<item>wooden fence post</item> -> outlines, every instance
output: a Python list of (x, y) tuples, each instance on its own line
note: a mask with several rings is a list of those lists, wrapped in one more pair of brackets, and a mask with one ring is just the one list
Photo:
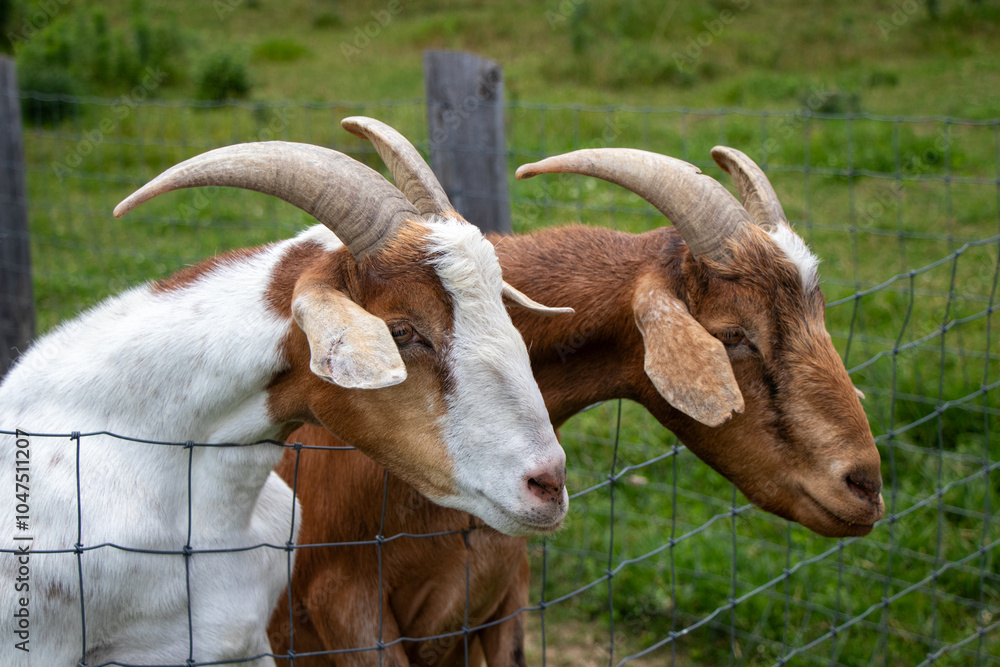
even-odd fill
[(504, 123), (504, 89), (502, 68), (493, 62), (468, 53), (440, 51), (424, 51), (424, 65), (431, 166), (458, 212), (485, 232), (511, 233), (511, 221), (506, 158)]
[(0, 377), (6, 374), (19, 352), (24, 351), (33, 338), (35, 321), (28, 231), (22, 127), (16, 68), (16, 61), (11, 57), (0, 54)]

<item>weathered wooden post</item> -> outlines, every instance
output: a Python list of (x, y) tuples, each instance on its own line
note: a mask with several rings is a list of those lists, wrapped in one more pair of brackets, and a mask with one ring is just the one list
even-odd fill
[(502, 68), (497, 64), (469, 53), (440, 51), (424, 51), (424, 65), (431, 166), (458, 212), (485, 232), (512, 233), (508, 186), (504, 124), (504, 89)]
[(22, 128), (15, 59), (0, 53), (0, 377), (4, 376), (19, 352), (25, 349), (33, 337), (35, 324), (27, 215)]

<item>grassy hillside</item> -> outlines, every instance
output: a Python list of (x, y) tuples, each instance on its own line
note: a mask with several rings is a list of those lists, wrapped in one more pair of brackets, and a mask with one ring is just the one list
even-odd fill
[[(1000, 106), (1000, 10), (994, 2), (942, 1), (934, 19), (923, 1), (849, 3), (729, 0), (665, 3), (647, 0), (624, 3), (578, 0), (538, 3), (527, 0), (339, 2), (324, 0), (217, 0), (211, 3), (198, 0), (73, 2), (43, 24), (67, 32), (85, 14), (100, 12), (113, 41), (117, 29), (125, 40), (135, 39), (135, 17), (140, 15), (149, 26), (169, 29), (168, 58), (171, 75), (159, 95), (171, 97), (194, 96), (196, 72), (218, 51), (231, 52), (246, 59), (256, 99), (363, 101), (422, 97), (421, 52), (425, 49), (463, 49), (497, 60), (505, 66), (509, 99), (594, 104), (791, 109), (803, 105), (813, 90), (841, 92), (833, 107), (887, 114), (935, 114), (965, 117), (992, 117)], [(99, 82), (83, 86), (86, 93), (118, 96), (122, 89)]]

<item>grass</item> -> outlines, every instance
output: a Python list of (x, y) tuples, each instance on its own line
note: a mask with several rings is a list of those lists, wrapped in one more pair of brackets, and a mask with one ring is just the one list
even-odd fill
[[(425, 49), (468, 49), (504, 64), (509, 99), (594, 104), (794, 109), (805, 105), (813, 92), (837, 91), (838, 97), (825, 100), (823, 111), (849, 111), (851, 98), (857, 107), (872, 113), (912, 113), (991, 118), (1000, 103), (1000, 65), (993, 56), (999, 39), (997, 7), (991, 2), (944, 1), (939, 20), (931, 20), (923, 8), (907, 16), (901, 28), (885, 31), (879, 22), (891, 21), (899, 3), (888, 1), (831, 7), (828, 3), (781, 0), (765, 4), (723, 0), (701, 3), (664, 3), (642, 0), (623, 4), (588, 0), (551, 0), (547, 3), (445, 0), (415, 4), (402, 2), (334, 3), (323, 0), (256, 1), (222, 0), (217, 3), (179, 0), (170, 3), (146, 2), (142, 10), (153, 25), (177, 25), (183, 36), (172, 62), (189, 65), (202, 52), (222, 46), (254, 53), (255, 97), (265, 100), (367, 100), (415, 98), (423, 94), (421, 53)], [(137, 0), (73, 3), (79, 12), (100, 5), (111, 30), (128, 30)], [(194, 97), (194, 82), (180, 71), (160, 94), (169, 97)], [(121, 92), (112, 88), (103, 91), (113, 96)]]
[[(389, 3), (257, 2), (211, 4), (182, 1), (147, 6), (150, 21), (177, 22), (193, 55), (215, 45), (251, 53), (252, 99), (239, 104), (193, 107), (181, 101), (194, 96), (193, 77), (169, 78), (150, 93), (167, 101), (140, 105), (112, 101), (127, 91), (96, 87), (107, 103), (81, 103), (63, 123), (30, 128), (25, 140), (39, 328), (44, 330), (137, 281), (161, 277), (217, 251), (286, 237), (310, 222), (308, 216), (260, 194), (213, 189), (170, 193), (115, 222), (109, 211), (134, 188), (169, 166), (207, 148), (240, 141), (276, 138), (327, 144), (382, 169), (371, 149), (338, 128), (340, 117), (360, 113), (382, 118), (426, 148), (421, 59), (424, 48), (466, 48), (504, 63), (509, 106), (507, 132), (510, 168), (545, 155), (596, 144), (641, 147), (689, 160), (728, 184), (708, 153), (722, 142), (742, 149), (767, 168), (787, 214), (818, 255), (828, 303), (828, 327), (859, 388), (882, 454), (886, 502), (893, 517), (861, 541), (829, 541), (752, 508), (722, 480), (637, 406), (624, 403), (621, 431), (616, 435), (617, 402), (574, 417), (563, 430), (574, 491), (604, 483), (615, 459), (614, 513), (608, 484), (576, 498), (565, 531), (533, 547), (533, 601), (548, 600), (580, 592), (545, 609), (547, 660), (607, 660), (613, 622), (616, 661), (669, 639), (671, 631), (698, 626), (644, 658), (648, 663), (768, 665), (799, 648), (791, 663), (915, 665), (937, 650), (974, 638), (934, 665), (990, 665), (1000, 663), (1000, 579), (997, 568), (999, 470), (983, 471), (1000, 460), (997, 431), (1000, 389), (977, 393), (1000, 380), (996, 308), (998, 244), (963, 245), (1000, 234), (998, 203), (1000, 76), (998, 10), (992, 3), (944, 2), (935, 21), (922, 6), (888, 31), (900, 3), (682, 3), (510, 2), (405, 4), (382, 26)], [(618, 187), (578, 177), (552, 175), (510, 184), (516, 232), (578, 220), (638, 232), (665, 224), (647, 205)], [(128, 25), (128, 2), (102, 2), (112, 28)], [(533, 664), (540, 659), (540, 611), (529, 617)], [(362, 48), (358, 32), (374, 22), (379, 30)], [(993, 629), (981, 642), (974, 636), (979, 626)], [(936, 116), (987, 122), (946, 122)]]

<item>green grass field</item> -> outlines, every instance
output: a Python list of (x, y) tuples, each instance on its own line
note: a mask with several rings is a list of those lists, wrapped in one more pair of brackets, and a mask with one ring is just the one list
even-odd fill
[[(865, 540), (827, 540), (754, 509), (739, 510), (747, 503), (640, 408), (626, 402), (617, 433), (617, 403), (604, 404), (571, 420), (563, 430), (573, 492), (607, 482), (618, 440), (613, 516), (608, 484), (575, 499), (565, 531), (533, 546), (533, 601), (553, 600), (594, 582), (592, 588), (545, 608), (547, 664), (607, 664), (612, 622), (616, 662), (695, 624), (696, 628), (632, 664), (749, 665), (794, 664), (917, 665), (942, 648), (968, 642), (934, 660), (934, 665), (1000, 664), (998, 547), (1000, 362), (996, 325), (998, 242), (978, 243), (1000, 232), (1000, 9), (991, 2), (942, 2), (934, 19), (926, 3), (689, 3), (531, 2), (333, 3), (314, 1), (225, 0), (215, 3), (146, 1), (141, 14), (153, 25), (171, 26), (181, 44), (171, 74), (147, 93), (164, 102), (132, 104), (121, 84), (96, 82), (83, 92), (100, 98), (71, 105), (64, 121), (29, 127), (25, 138), (39, 329), (43, 331), (126, 286), (162, 276), (217, 251), (287, 237), (310, 222), (308, 216), (262, 195), (213, 189), (170, 193), (116, 222), (109, 213), (132, 189), (169, 166), (208, 148), (239, 141), (278, 138), (328, 145), (382, 168), (371, 149), (339, 128), (341, 117), (361, 113), (384, 119), (426, 149), (421, 51), (430, 48), (467, 49), (503, 63), (507, 85), (509, 167), (577, 147), (603, 145), (640, 147), (689, 160), (729, 185), (708, 155), (713, 144), (724, 143), (741, 149), (766, 167), (789, 217), (821, 258), (829, 328), (859, 388), (882, 454), (888, 518)], [(666, 223), (634, 195), (604, 183), (569, 175), (510, 182), (516, 233), (576, 220), (638, 232)], [(198, 67), (216, 50), (244, 54), (253, 87), (248, 100), (212, 108), (192, 107)], [(131, 35), (136, 2), (101, 2), (112, 29)], [(60, 11), (49, 29), (69, 32), (96, 3), (81, 2)], [(541, 664), (540, 612), (530, 612), (532, 664)], [(391, 17), (363, 47), (357, 33), (385, 13)]]

